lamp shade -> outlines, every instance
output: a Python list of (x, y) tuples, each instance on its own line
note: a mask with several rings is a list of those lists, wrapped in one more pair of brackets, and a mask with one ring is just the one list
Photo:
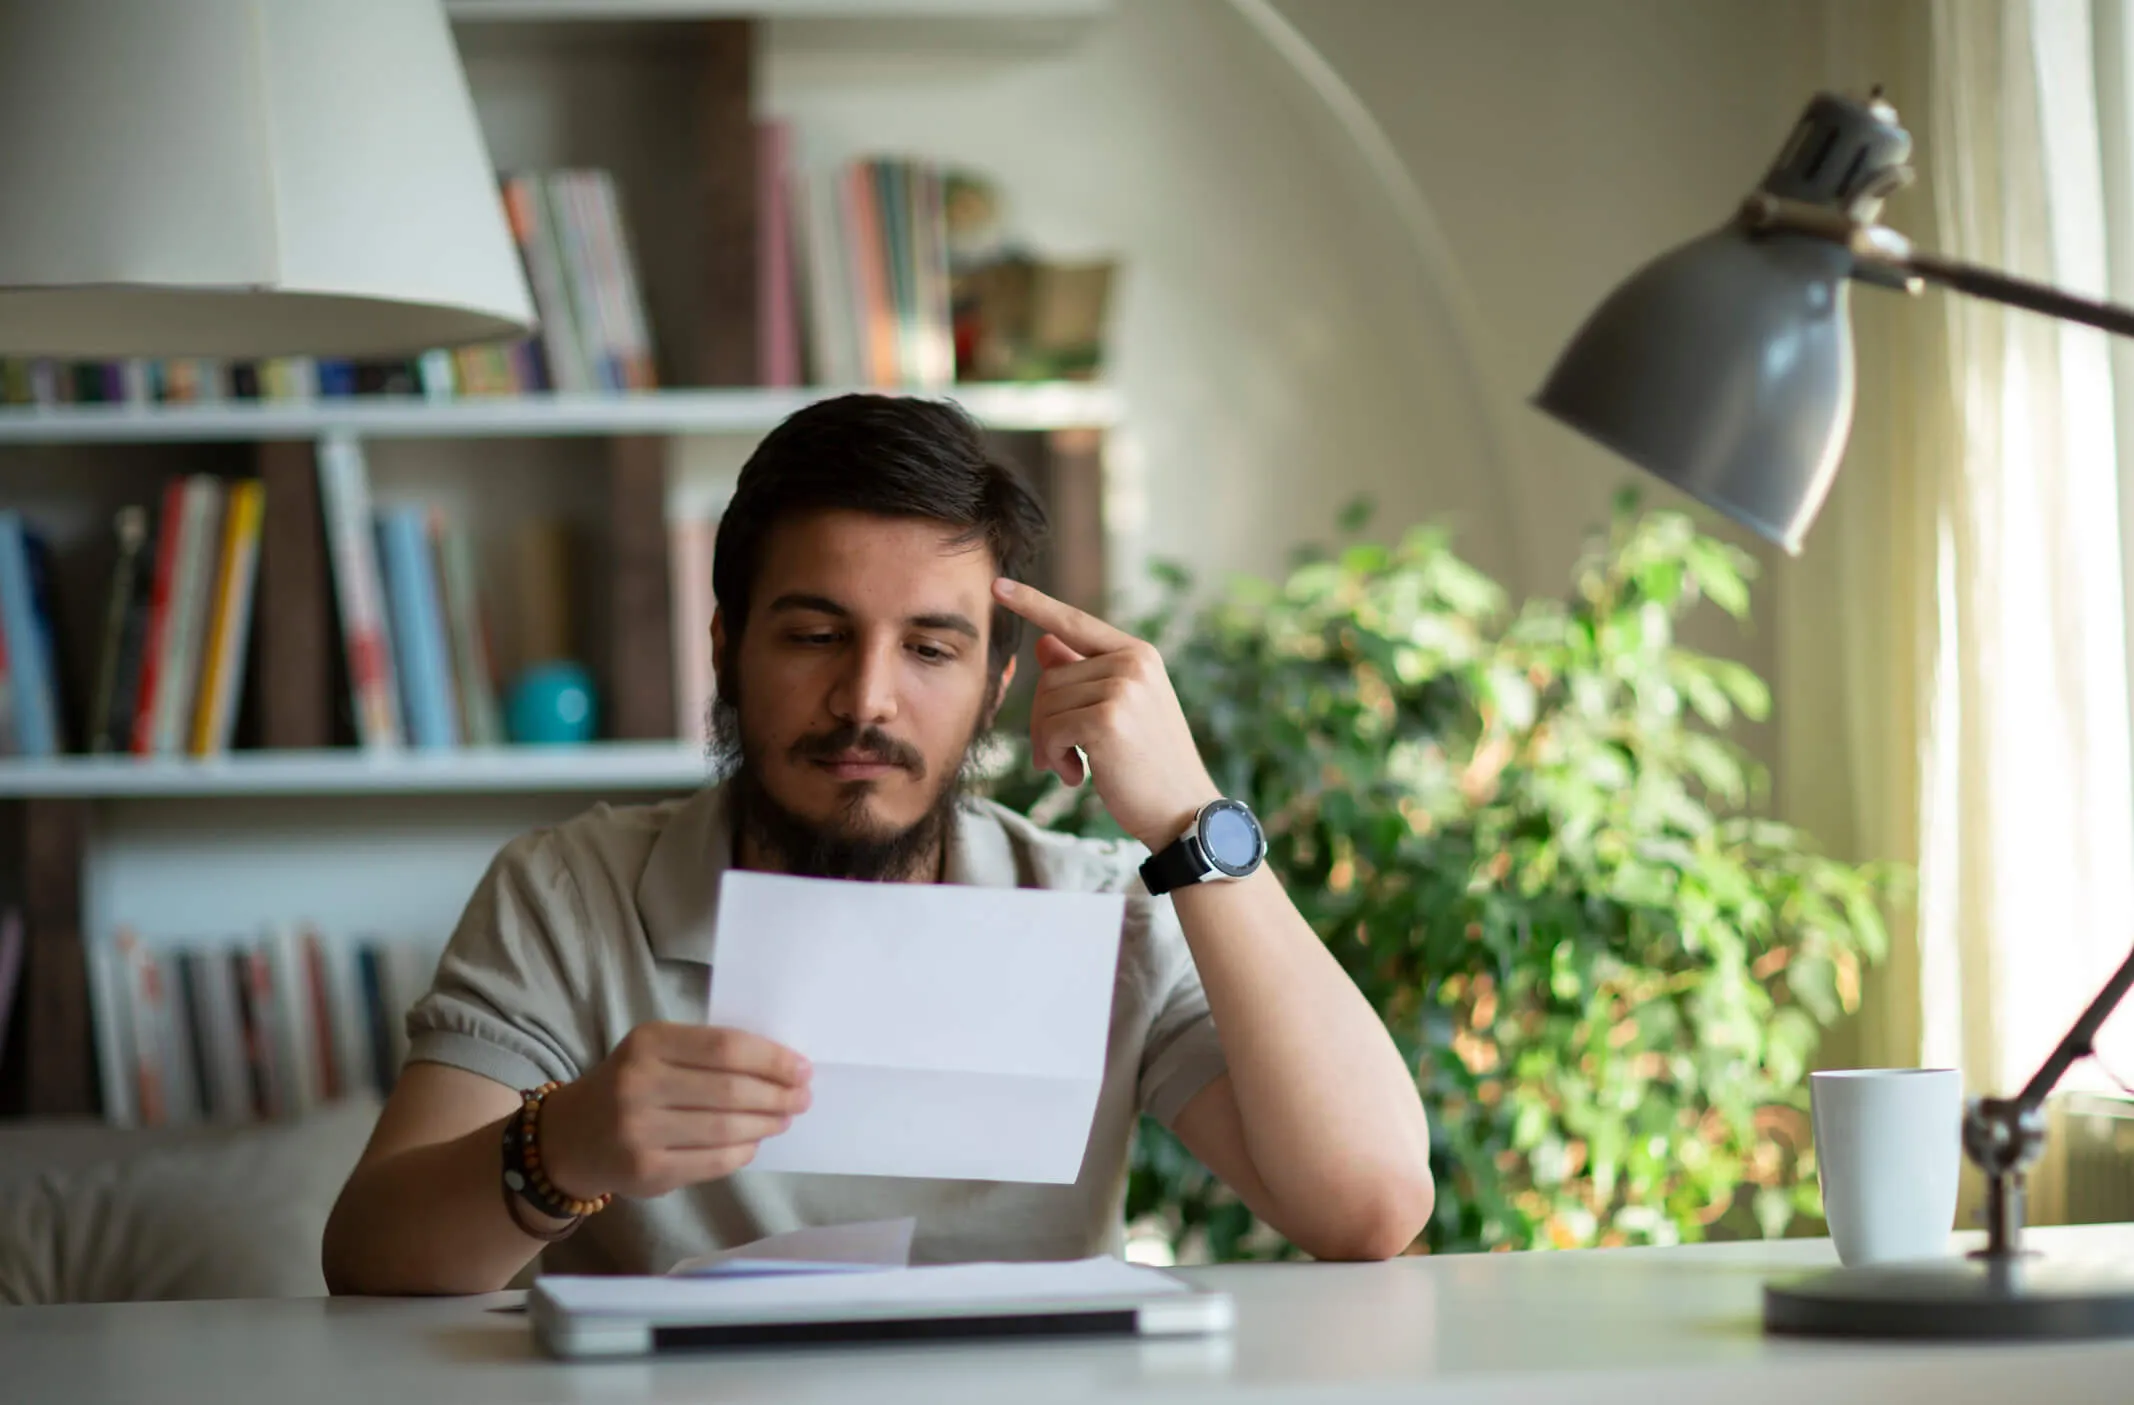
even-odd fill
[[(1855, 261), (1845, 246), (1812, 235), (1754, 233), (1736, 222), (1656, 258), (1609, 295), (1569, 342), (1534, 401), (1539, 408), (1796, 554), (1838, 468), (1849, 431), (1855, 386), (1848, 283)], [(1813, 101), (1760, 187), (1772, 195), (1864, 215), (1873, 207), (1910, 146), (1888, 106), (1825, 94)]]
[(1854, 374), (1846, 273), (1850, 260), (1843, 248), (1805, 237), (1756, 240), (1727, 228), (1656, 259), (1610, 295), (1570, 342), (1536, 399), (1540, 408), (1794, 553), (1823, 500), (1845, 447), (1853, 402)]
[(99, 358), (132, 355), (392, 355), (525, 333), (536, 320), (439, 0), (90, 0), (0, 0), (0, 300), (0, 354)]

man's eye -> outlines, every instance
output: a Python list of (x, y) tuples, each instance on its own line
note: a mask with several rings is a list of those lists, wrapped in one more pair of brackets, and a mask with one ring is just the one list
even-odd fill
[(954, 657), (951, 651), (932, 644), (921, 643), (912, 645), (912, 652), (926, 663), (941, 663), (949, 661)]
[(795, 633), (791, 637), (794, 643), (805, 645), (823, 646), (834, 644), (839, 636), (833, 631), (807, 631)]

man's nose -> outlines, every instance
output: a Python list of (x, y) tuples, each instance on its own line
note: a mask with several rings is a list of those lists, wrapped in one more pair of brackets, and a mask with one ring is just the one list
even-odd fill
[(848, 665), (831, 700), (832, 711), (842, 721), (862, 726), (883, 725), (897, 716), (896, 677), (896, 646), (892, 643), (870, 644), (852, 650), (848, 657)]

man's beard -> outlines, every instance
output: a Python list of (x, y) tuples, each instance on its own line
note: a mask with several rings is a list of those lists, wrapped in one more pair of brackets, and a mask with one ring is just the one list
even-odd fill
[[(970, 790), (977, 770), (972, 761), (986, 732), (984, 719), (976, 723), (954, 767), (946, 773), (924, 815), (901, 831), (872, 820), (868, 812), (873, 786), (864, 780), (846, 783), (838, 808), (826, 822), (796, 813), (777, 799), (763, 782), (766, 759), (759, 744), (744, 735), (737, 708), (721, 690), (710, 709), (710, 753), (716, 775), (729, 782), (736, 830), (785, 872), (798, 876), (877, 881), (918, 878), (920, 867), (943, 852), (955, 811)], [(902, 768), (918, 782), (926, 780), (925, 761), (911, 746), (875, 728), (846, 724), (827, 732), (806, 735), (789, 750), (788, 760), (805, 760), (857, 752)]]

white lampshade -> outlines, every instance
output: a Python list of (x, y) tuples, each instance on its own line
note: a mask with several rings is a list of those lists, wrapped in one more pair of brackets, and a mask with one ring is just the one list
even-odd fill
[(536, 321), (444, 14), (436, 0), (0, 0), (0, 354), (98, 358), (132, 355), (392, 355), (525, 333)]

